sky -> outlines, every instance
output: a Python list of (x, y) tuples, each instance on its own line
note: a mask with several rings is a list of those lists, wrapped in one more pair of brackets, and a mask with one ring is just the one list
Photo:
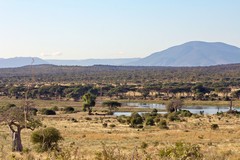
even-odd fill
[(112, 58), (125, 58), (146, 57), (152, 53), (166, 49), (172, 46), (178, 45), (190, 41), (223, 42), (240, 47), (240, 22), (239, 18), (240, 12), (240, 0), (0, 0), (0, 58), (21, 57), (39, 57), (45, 59), (67, 59)]

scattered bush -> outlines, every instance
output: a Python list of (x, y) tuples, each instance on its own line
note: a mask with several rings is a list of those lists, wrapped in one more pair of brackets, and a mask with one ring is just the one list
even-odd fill
[(160, 122), (161, 118), (161, 115), (159, 113), (154, 119), (154, 121), (156, 124)]
[(127, 117), (124, 115), (120, 115), (122, 116), (118, 116), (117, 119), (119, 123), (123, 123), (123, 124), (127, 122)]
[(212, 124), (211, 127), (212, 131), (213, 130), (219, 129), (219, 128), (218, 124)]
[(52, 109), (50, 110), (59, 111), (59, 108), (56, 106), (55, 106), (51, 108)]
[(160, 158), (174, 159), (189, 160), (201, 160), (203, 159), (203, 155), (200, 151), (200, 147), (198, 145), (194, 145), (186, 143), (181, 142), (177, 142), (174, 146), (169, 147), (162, 149), (161, 149), (159, 154)]
[(56, 112), (53, 110), (44, 108), (40, 110), (40, 114), (45, 115), (56, 115)]
[(30, 110), (32, 113), (32, 114), (36, 116), (38, 111), (38, 109), (34, 108), (30, 108)]
[(71, 121), (76, 123), (77, 122), (79, 121), (74, 118), (71, 118)]
[(64, 109), (65, 113), (72, 113), (76, 110), (74, 108), (69, 106), (70, 107), (65, 107)]
[(137, 128), (137, 125), (141, 124), (142, 126), (143, 121), (143, 117), (142, 119), (141, 115), (137, 114), (139, 113), (133, 112), (131, 116), (130, 118), (129, 116), (130, 126), (130, 127), (135, 128)]
[(146, 142), (142, 142), (141, 144), (141, 148), (144, 149), (145, 149), (149, 146), (148, 145)]
[(155, 107), (150, 114), (150, 115), (155, 117), (156, 116), (158, 115), (158, 111)]
[(150, 116), (148, 117), (147, 117), (145, 121), (145, 125), (150, 126), (154, 126), (155, 124), (154, 119), (155, 118)]
[(40, 129), (38, 130), (33, 132), (31, 136), (31, 142), (38, 145), (37, 147), (37, 151), (42, 152), (50, 150), (57, 149), (58, 147), (58, 142), (63, 139), (59, 131), (55, 128), (51, 127), (46, 127), (48, 128)]
[(161, 120), (158, 125), (160, 129), (169, 129), (169, 126), (168, 128), (166, 120)]
[(85, 117), (85, 120), (91, 121), (92, 119), (93, 118), (87, 117)]
[(110, 124), (109, 127), (112, 128), (116, 127), (116, 125), (114, 124)]
[(107, 123), (103, 123), (102, 126), (105, 128), (107, 128), (108, 124)]
[(171, 121), (175, 121), (180, 120), (179, 116), (178, 116), (177, 112), (171, 112), (173, 113), (169, 113), (167, 116), (167, 118)]
[(191, 117), (193, 115), (190, 111), (186, 110), (181, 110), (176, 113), (181, 117)]

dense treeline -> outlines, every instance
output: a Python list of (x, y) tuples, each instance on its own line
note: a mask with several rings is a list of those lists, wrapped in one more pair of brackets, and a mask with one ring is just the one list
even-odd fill
[(91, 83), (102, 82), (113, 83), (120, 82), (118, 83), (132, 82), (136, 83), (151, 82), (213, 82), (231, 82), (231, 85), (239, 85), (240, 81), (240, 64), (234, 64), (230, 65), (223, 65), (207, 67), (138, 67), (116, 66), (92, 66), (88, 67), (74, 66), (59, 66), (49, 65), (29, 66), (17, 68), (0, 69), (0, 78), (1, 82), (25, 82), (30, 80), (33, 78), (38, 82), (78, 82)]
[(233, 64), (231, 65), (225, 65), (206, 67), (137, 67), (115, 66), (93, 66), (89, 67), (71, 66), (59, 66), (49, 65), (29, 66), (17, 68), (0, 69), (0, 95), (18, 98), (23, 98), (27, 95), (28, 98), (47, 99), (70, 99), (79, 100), (84, 93), (89, 92), (99, 96), (105, 96), (121, 98), (131, 98), (140, 97), (144, 99), (151, 98), (158, 98), (167, 99), (177, 97), (206, 100), (227, 100), (231, 97), (239, 98), (240, 78), (240, 64)]

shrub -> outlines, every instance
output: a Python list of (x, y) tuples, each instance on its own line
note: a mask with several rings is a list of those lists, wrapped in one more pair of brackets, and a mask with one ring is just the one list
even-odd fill
[(58, 148), (58, 141), (62, 140), (63, 139), (58, 129), (51, 127), (47, 127), (49, 128), (40, 129), (36, 131), (33, 132), (31, 136), (31, 142), (38, 145), (37, 147), (37, 151), (43, 152), (46, 151), (56, 149)]
[(36, 116), (38, 111), (38, 109), (34, 108), (30, 108), (30, 110), (32, 113), (32, 114)]
[(84, 117), (86, 118), (84, 119), (89, 121), (93, 119), (89, 117)]
[(137, 126), (137, 125), (141, 124), (141, 126), (143, 122), (143, 118), (141, 117), (142, 116), (137, 113), (136, 112), (132, 113), (132, 114), (130, 118), (130, 127), (136, 128)]
[(159, 113), (154, 119), (154, 121), (156, 124), (160, 122), (161, 118), (161, 115)]
[(200, 151), (200, 147), (197, 145), (192, 145), (187, 143), (177, 142), (175, 145), (167, 148), (161, 149), (159, 154), (160, 158), (174, 159), (189, 160), (199, 160), (203, 159), (203, 155)]
[(168, 128), (166, 120), (161, 120), (158, 125), (160, 129), (169, 129), (169, 126)]
[(179, 116), (178, 116), (177, 112), (171, 112), (173, 113), (169, 113), (167, 117), (170, 121), (175, 121), (180, 120)]
[(155, 117), (156, 116), (158, 115), (158, 111), (155, 107), (150, 114), (150, 115)]
[(116, 125), (114, 124), (110, 124), (109, 127), (112, 128), (116, 127)]
[(107, 123), (103, 123), (102, 125), (105, 129), (108, 125)]
[(150, 126), (151, 126), (155, 125), (154, 118), (150, 116), (148, 116), (145, 121), (145, 125)]
[(72, 107), (65, 107), (64, 109), (65, 113), (72, 113), (76, 110)]
[(148, 145), (146, 142), (142, 142), (141, 144), (141, 148), (144, 149), (145, 149), (149, 146)]
[(56, 106), (52, 107), (51, 109), (55, 111), (59, 111), (59, 108)]
[(119, 123), (126, 123), (127, 119), (128, 118), (124, 115), (120, 115), (122, 116), (118, 116), (117, 119)]
[(56, 115), (56, 112), (53, 110), (44, 108), (40, 110), (40, 114), (45, 115)]
[(190, 111), (186, 110), (181, 110), (177, 112), (178, 115), (182, 117), (191, 117), (193, 115)]
[(219, 128), (218, 124), (212, 124), (211, 127), (212, 131), (213, 130), (219, 129)]

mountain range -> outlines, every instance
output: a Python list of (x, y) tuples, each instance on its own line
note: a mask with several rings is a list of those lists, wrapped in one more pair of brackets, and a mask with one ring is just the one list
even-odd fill
[(34, 58), (34, 65), (42, 64), (65, 65), (78, 65), (82, 66), (103, 65), (129, 66), (210, 66), (214, 65), (227, 64), (240, 63), (240, 48), (227, 44), (220, 42), (210, 42), (196, 41), (192, 41), (176, 46), (172, 47), (162, 51), (154, 53), (144, 58), (134, 58), (112, 59), (97, 59), (75, 60), (44, 60), (37, 57), (21, 57), (12, 58), (6, 59), (0, 58), (0, 68), (10, 68), (19, 67), (32, 64), (32, 58)]

